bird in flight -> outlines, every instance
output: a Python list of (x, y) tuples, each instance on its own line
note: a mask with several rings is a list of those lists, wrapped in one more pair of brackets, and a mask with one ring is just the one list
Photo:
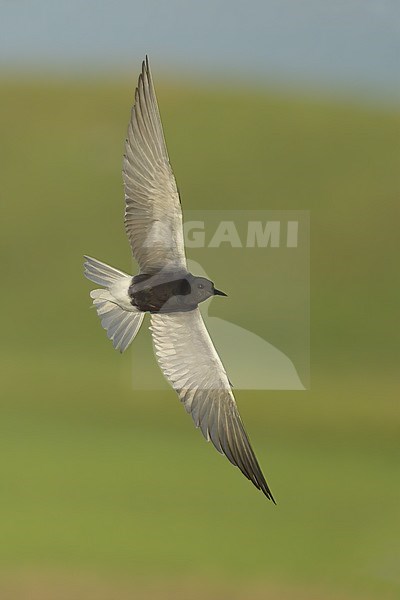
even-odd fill
[(146, 56), (140, 73), (126, 139), (123, 163), (123, 178), (125, 194), (125, 228), (133, 254), (140, 268), (139, 274), (132, 276), (86, 255), (83, 272), (87, 278), (103, 288), (91, 291), (90, 295), (105, 330), (115, 349), (123, 352), (131, 344), (139, 330), (146, 313), (150, 313), (150, 327), (157, 361), (164, 375), (177, 393), (185, 408), (207, 440), (234, 465), (269, 499), (275, 502), (251, 446), (238, 411), (228, 376), (203, 321), (197, 305), (215, 295), (225, 296), (209, 279), (188, 273), (184, 245), (181, 203), (174, 175), (170, 164), (148, 59)]

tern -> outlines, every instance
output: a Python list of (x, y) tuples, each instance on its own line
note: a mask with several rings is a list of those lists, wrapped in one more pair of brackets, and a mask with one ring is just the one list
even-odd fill
[(196, 427), (200, 428), (205, 438), (234, 465), (269, 499), (275, 502), (252, 448), (237, 408), (229, 379), (204, 323), (198, 305), (214, 295), (225, 296), (209, 279), (188, 273), (185, 254), (181, 202), (168, 154), (148, 58), (146, 55), (139, 78), (127, 134), (123, 164), (123, 179), (125, 195), (125, 228), (133, 255), (140, 268), (139, 274), (132, 276), (86, 255), (83, 272), (87, 278), (103, 288), (91, 291), (90, 295), (105, 330), (115, 349), (124, 352), (137, 335), (146, 313), (150, 314), (150, 326), (156, 358), (165, 377), (177, 393), (187, 412), (191, 414)]

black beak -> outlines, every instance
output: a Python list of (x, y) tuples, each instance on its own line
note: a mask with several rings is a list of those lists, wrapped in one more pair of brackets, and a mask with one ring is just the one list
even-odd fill
[(214, 295), (225, 296), (226, 298), (227, 294), (219, 290), (214, 288)]

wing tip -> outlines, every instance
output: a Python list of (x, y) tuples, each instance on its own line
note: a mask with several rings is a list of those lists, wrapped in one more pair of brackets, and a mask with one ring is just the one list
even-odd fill
[(272, 493), (261, 470), (257, 462), (258, 469), (256, 470), (252, 469), (253, 475), (255, 476), (255, 480), (249, 477), (250, 481), (265, 495), (268, 500), (272, 501), (274, 505), (277, 505)]
[(267, 484), (265, 482), (265, 486), (263, 485), (260, 489), (267, 498), (269, 500), (276, 506), (277, 506), (277, 503), (274, 498)]

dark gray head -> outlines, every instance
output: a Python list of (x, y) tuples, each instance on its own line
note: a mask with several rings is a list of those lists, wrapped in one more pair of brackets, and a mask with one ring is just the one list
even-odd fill
[(214, 287), (214, 283), (206, 278), (200, 277), (192, 276), (189, 281), (191, 286), (191, 298), (197, 303), (201, 302), (215, 295), (225, 296), (228, 295)]

